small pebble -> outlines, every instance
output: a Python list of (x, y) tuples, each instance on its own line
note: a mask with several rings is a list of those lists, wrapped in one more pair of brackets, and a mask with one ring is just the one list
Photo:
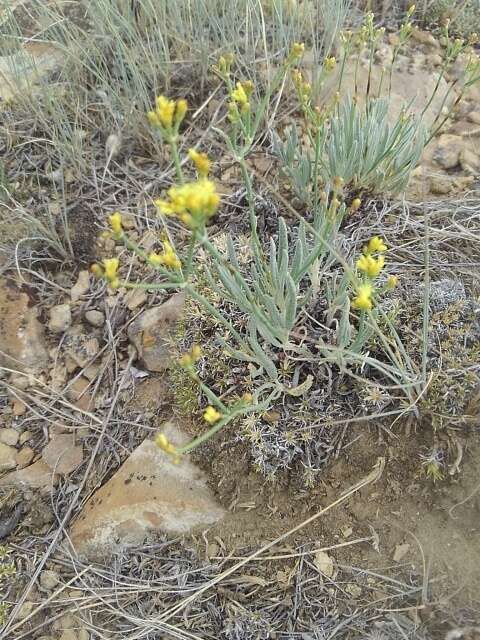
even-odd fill
[(85, 318), (87, 322), (91, 325), (95, 327), (102, 327), (105, 322), (105, 318), (104, 314), (100, 311), (96, 310), (90, 310), (85, 313)]
[(40, 586), (44, 589), (49, 590), (53, 590), (58, 584), (60, 582), (58, 573), (52, 570), (45, 570), (41, 572), (39, 582), (40, 580)]

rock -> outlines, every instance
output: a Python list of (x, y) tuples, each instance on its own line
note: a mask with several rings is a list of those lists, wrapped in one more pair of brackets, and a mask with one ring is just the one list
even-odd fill
[(28, 466), (33, 460), (35, 453), (32, 448), (27, 446), (23, 448), (17, 452), (15, 457), (16, 465), (20, 470)]
[(130, 289), (124, 297), (124, 302), (128, 309), (132, 311), (143, 305), (147, 299), (147, 292), (143, 289)]
[(410, 544), (406, 543), (402, 543), (404, 544), (398, 544), (395, 548), (393, 555), (393, 560), (396, 562), (400, 562), (410, 550)]
[(55, 306), (50, 309), (50, 320), (48, 326), (51, 332), (59, 333), (63, 333), (70, 327), (72, 322), (71, 309), (69, 304), (61, 304)]
[(24, 402), (18, 398), (14, 398), (13, 400), (12, 407), (13, 415), (17, 417), (19, 417), (25, 414), (27, 408)]
[(412, 31), (412, 38), (419, 43), (425, 45), (431, 46), (436, 48), (440, 48), (440, 44), (436, 39), (429, 31), (425, 31), (415, 27)]
[(89, 288), (90, 280), (90, 275), (88, 270), (83, 270), (79, 272), (77, 281), (71, 289), (71, 300), (73, 303), (77, 301), (88, 292)]
[(438, 140), (437, 146), (432, 158), (438, 165), (444, 169), (451, 169), (455, 167), (459, 164), (460, 154), (464, 146), (464, 141), (462, 137), (450, 134), (442, 134)]
[(480, 111), (473, 111), (468, 114), (467, 119), (472, 123), (477, 124), (475, 125), (480, 125)]
[(427, 63), (433, 67), (438, 67), (442, 66), (443, 62), (443, 57), (439, 54), (432, 54), (427, 57)]
[(72, 629), (78, 626), (75, 620), (71, 614), (65, 614), (53, 622), (52, 627), (51, 627), (53, 631)]
[(463, 170), (473, 175), (479, 174), (480, 170), (480, 157), (474, 152), (470, 150), (466, 149), (462, 149), (460, 153), (460, 164)]
[(33, 435), (29, 430), (25, 430), (27, 431), (22, 432), (19, 437), (19, 444), (22, 445), (24, 444), (33, 437)]
[(167, 302), (145, 311), (131, 323), (127, 330), (129, 338), (136, 348), (140, 359), (147, 370), (158, 372), (166, 370), (171, 365), (169, 339), (172, 339), (177, 323), (181, 316), (184, 307), (185, 297), (183, 293), (173, 295)]
[(86, 377), (79, 377), (70, 384), (67, 392), (67, 396), (75, 405), (79, 409), (83, 411), (87, 411), (91, 408), (92, 400), (91, 395), (88, 389), (90, 382)]
[(333, 560), (326, 552), (322, 551), (317, 551), (314, 556), (313, 562), (318, 571), (323, 574), (329, 578), (332, 578), (334, 575), (334, 564)]
[(73, 629), (67, 629), (62, 632), (62, 633), (59, 638), (59, 640), (78, 640), (77, 630)]
[(0, 472), (9, 471), (16, 467), (16, 449), (3, 443), (0, 443)]
[(70, 367), (70, 363), (67, 360), (67, 358), (74, 361), (78, 367), (82, 368), (88, 365), (92, 359), (96, 356), (100, 348), (98, 339), (83, 332), (83, 327), (72, 327), (73, 336), (70, 331), (65, 340), (66, 362), (67, 371)]
[(43, 589), (48, 590), (52, 590), (56, 588), (60, 581), (58, 573), (52, 570), (45, 570), (41, 572), (39, 579), (40, 585)]
[[(211, 525), (223, 517), (224, 511), (216, 502), (202, 474), (186, 456), (177, 464), (152, 441), (146, 440), (135, 450), (110, 480), (91, 497), (70, 529), (70, 540), (80, 555), (92, 558), (111, 555), (130, 546), (141, 544), (151, 533), (186, 534), (194, 527)], [(164, 426), (164, 432), (171, 441), (178, 446), (187, 442), (188, 438), (173, 424)]]
[(49, 42), (29, 41), (19, 46), (22, 49), (10, 55), (0, 57), (0, 97), (2, 101), (6, 101), (25, 88), (31, 91), (36, 83), (49, 73), (60, 67), (65, 62), (60, 50)]
[(15, 446), (18, 442), (20, 435), (15, 429), (11, 428), (2, 428), (0, 431), (0, 442), (7, 445), (11, 446)]
[(0, 486), (8, 487), (13, 486), (26, 487), (34, 489), (39, 489), (48, 493), (57, 481), (58, 475), (52, 473), (51, 468), (41, 459), (23, 469), (10, 472), (0, 479)]
[(23, 620), (29, 616), (30, 614), (34, 609), (34, 603), (29, 601), (25, 601), (20, 607), (16, 613), (15, 618), (17, 620)]
[(341, 532), (343, 537), (346, 538), (350, 537), (352, 535), (353, 531), (352, 527), (351, 527), (347, 525), (341, 528)]
[(75, 445), (75, 439), (74, 434), (59, 434), (54, 436), (50, 442), (44, 448), (42, 452), (42, 459), (54, 472), (63, 475), (68, 474), (76, 469), (83, 461), (83, 447), (80, 445)]
[(105, 322), (105, 318), (104, 314), (100, 311), (96, 310), (90, 310), (85, 313), (85, 318), (87, 322), (91, 325), (95, 327), (102, 327)]
[(48, 361), (48, 354), (45, 343), (44, 330), (37, 318), (36, 308), (31, 306), (30, 297), (8, 280), (0, 279), (0, 366), (11, 368), (23, 371), (38, 371), (47, 367)]
[(430, 190), (432, 194), (437, 195), (445, 195), (451, 192), (452, 187), (452, 183), (450, 179), (446, 176), (442, 177), (432, 176), (430, 180)]

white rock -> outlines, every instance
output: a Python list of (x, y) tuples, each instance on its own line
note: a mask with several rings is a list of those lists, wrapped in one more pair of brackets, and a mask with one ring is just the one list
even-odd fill
[(7, 445), (11, 446), (15, 446), (18, 442), (20, 435), (15, 429), (11, 428), (4, 428), (0, 430), (0, 442)]
[(12, 470), (16, 467), (16, 449), (3, 443), (0, 443), (0, 472)]
[(87, 322), (91, 325), (95, 327), (102, 327), (105, 322), (105, 318), (104, 314), (100, 311), (96, 310), (90, 310), (85, 313), (85, 318)]
[(83, 270), (79, 272), (77, 281), (71, 290), (71, 298), (72, 302), (76, 302), (84, 295), (88, 292), (90, 279), (90, 275), (88, 270)]
[(71, 309), (69, 304), (62, 304), (54, 306), (50, 310), (50, 320), (48, 326), (51, 331), (57, 333), (61, 333), (65, 331), (70, 327), (72, 322)]

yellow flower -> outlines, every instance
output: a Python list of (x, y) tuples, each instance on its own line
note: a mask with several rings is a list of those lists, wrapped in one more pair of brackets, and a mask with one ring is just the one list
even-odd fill
[(324, 65), (326, 72), (330, 72), (334, 70), (336, 65), (336, 58), (333, 56), (329, 57), (326, 57), (324, 61)]
[(183, 120), (187, 112), (188, 108), (188, 104), (186, 100), (184, 99), (179, 99), (176, 104), (175, 119), (176, 125), (180, 124)]
[(217, 194), (215, 184), (206, 178), (202, 178), (195, 182), (186, 183), (180, 186), (172, 186), (167, 193), (170, 200), (157, 200), (155, 203), (161, 213), (176, 216), (190, 228), (196, 228), (201, 227), (205, 224), (207, 220), (215, 214), (218, 208), (220, 201), (219, 195)]
[(155, 441), (158, 447), (164, 451), (168, 454), (173, 456), (173, 462), (178, 463), (180, 459), (179, 454), (177, 449), (168, 439), (162, 432), (156, 436)]
[(378, 236), (375, 236), (370, 239), (369, 244), (364, 247), (363, 252), (365, 255), (369, 255), (375, 252), (384, 253), (388, 248), (382, 239)]
[(173, 119), (176, 105), (174, 100), (169, 100), (164, 96), (159, 96), (156, 100), (156, 114), (161, 125), (166, 129), (171, 129), (173, 125)]
[(220, 420), (222, 416), (213, 406), (208, 406), (205, 411), (203, 415), (203, 417), (206, 422), (210, 424), (214, 424)]
[(151, 126), (156, 127), (160, 127), (161, 125), (160, 121), (155, 111), (148, 111), (147, 116), (148, 120)]
[(371, 297), (373, 293), (373, 286), (369, 283), (365, 283), (358, 286), (357, 290), (357, 294), (352, 303), (353, 308), (363, 310), (371, 310), (373, 305)]
[(292, 46), (289, 56), (289, 60), (294, 60), (302, 57), (304, 53), (305, 47), (304, 43), (299, 43), (295, 42)]
[(392, 290), (393, 289), (397, 286), (398, 282), (398, 277), (393, 275), (389, 277), (386, 285), (388, 290)]
[(295, 68), (292, 72), (292, 80), (294, 84), (297, 89), (302, 85), (303, 80), (303, 76), (300, 70), (296, 69)]
[(236, 89), (231, 92), (231, 97), (233, 100), (241, 105), (248, 103), (248, 97), (246, 92), (241, 82), (236, 82)]
[(112, 258), (103, 260), (104, 270), (104, 276), (113, 288), (117, 288), (119, 285), (119, 281), (117, 273), (119, 266), (119, 262), (118, 258)]
[(206, 178), (208, 175), (210, 169), (211, 163), (207, 155), (208, 154), (198, 152), (194, 149), (190, 149), (188, 152), (189, 157), (194, 164), (198, 173), (200, 177)]
[(251, 80), (247, 80), (243, 82), (242, 81), (242, 86), (248, 99), (252, 94), (254, 89), (254, 85), (252, 81)]
[(160, 254), (153, 252), (149, 254), (148, 259), (149, 263), (155, 266), (161, 265), (172, 268), (176, 270), (180, 269), (182, 265), (172, 246), (168, 240), (165, 240), (162, 242), (163, 246), (163, 252)]
[(377, 277), (384, 266), (385, 260), (381, 254), (377, 259), (370, 255), (362, 255), (357, 261), (357, 268), (361, 271), (365, 273), (368, 277), (373, 278)]
[(362, 203), (360, 198), (355, 198), (352, 202), (350, 208), (352, 212), (357, 211), (360, 207)]
[(122, 217), (119, 212), (115, 212), (115, 213), (109, 216), (109, 221), (114, 235), (117, 239), (121, 237), (122, 233)]
[(194, 345), (189, 352), (183, 354), (179, 360), (181, 367), (187, 367), (191, 366), (197, 362), (201, 358), (203, 354), (201, 347), (198, 345)]
[(343, 178), (339, 176), (335, 176), (333, 179), (333, 187), (335, 191), (341, 191), (344, 185), (344, 180)]

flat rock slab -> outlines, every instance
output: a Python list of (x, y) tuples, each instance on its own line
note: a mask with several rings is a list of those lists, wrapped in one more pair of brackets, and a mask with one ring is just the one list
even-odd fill
[[(70, 539), (77, 553), (88, 558), (104, 557), (142, 543), (152, 533), (186, 534), (195, 527), (211, 525), (223, 517), (224, 511), (216, 502), (201, 472), (185, 457), (177, 464), (152, 441), (146, 440), (137, 448), (109, 481), (95, 493), (85, 505), (82, 512), (70, 529)], [(172, 424), (163, 429), (171, 441), (178, 446), (187, 440)]]
[(48, 356), (44, 336), (44, 330), (37, 318), (36, 309), (31, 305), (31, 301), (27, 293), (16, 286), (12, 281), (5, 279), (0, 279), (0, 365), (17, 370), (26, 371), (35, 371), (45, 368), (48, 362)]

